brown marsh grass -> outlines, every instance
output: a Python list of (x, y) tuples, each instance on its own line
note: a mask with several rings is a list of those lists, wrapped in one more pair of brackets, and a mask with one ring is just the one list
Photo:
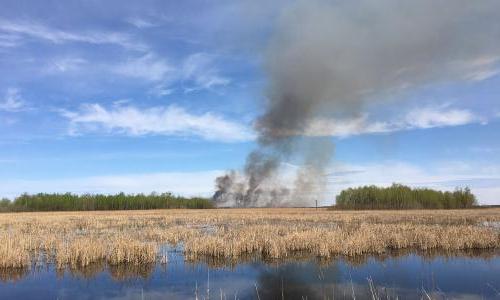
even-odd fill
[(338, 255), (353, 257), (368, 254), (384, 254), (394, 250), (407, 249), (418, 251), (446, 251), (499, 248), (500, 244), (500, 209), (396, 211), (331, 211), (324, 209), (292, 208), (276, 209), (237, 209), (80, 212), (0, 213), (0, 269), (24, 269), (52, 262), (59, 270), (80, 268), (103, 263), (109, 266), (130, 265), (149, 265), (164, 260), (158, 250), (161, 244), (182, 245), (187, 260), (194, 260), (204, 257), (236, 259), (251, 255), (267, 259), (282, 259), (291, 258), (297, 253), (305, 253), (325, 259)]

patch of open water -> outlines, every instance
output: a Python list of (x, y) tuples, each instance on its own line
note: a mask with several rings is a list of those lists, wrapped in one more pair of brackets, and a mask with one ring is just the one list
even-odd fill
[(500, 255), (496, 252), (478, 256), (423, 256), (411, 253), (382, 257), (369, 256), (359, 259), (335, 258), (329, 261), (319, 261), (312, 259), (266, 262), (253, 259), (230, 265), (211, 262), (185, 262), (182, 252), (172, 249), (168, 254), (168, 263), (142, 267), (96, 265), (85, 269), (61, 272), (50, 266), (14, 271), (0, 270), (0, 299), (197, 299), (301, 299), (406, 299), (500, 299)]

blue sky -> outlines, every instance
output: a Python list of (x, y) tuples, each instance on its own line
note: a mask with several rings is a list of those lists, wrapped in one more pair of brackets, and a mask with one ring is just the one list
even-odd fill
[[(214, 190), (214, 178), (228, 169), (241, 169), (247, 155), (255, 146), (255, 133), (252, 128), (253, 120), (264, 111), (267, 76), (262, 67), (266, 49), (280, 15), (291, 2), (181, 1), (17, 1), (2, 0), (0, 14), (0, 196), (13, 197), (23, 192), (132, 192), (170, 191), (185, 195), (211, 195)], [(329, 136), (336, 144), (329, 180), (329, 195), (322, 203), (331, 203), (334, 196), (342, 188), (364, 184), (386, 185), (394, 182), (445, 189), (468, 185), (477, 194), (481, 203), (500, 204), (500, 52), (497, 56), (479, 57), (462, 69), (460, 79), (430, 82), (403, 93), (392, 93), (379, 105), (365, 108), (355, 117), (339, 121), (319, 120), (309, 128), (309, 136)], [(297, 163), (292, 159), (287, 164), (290, 169)]]

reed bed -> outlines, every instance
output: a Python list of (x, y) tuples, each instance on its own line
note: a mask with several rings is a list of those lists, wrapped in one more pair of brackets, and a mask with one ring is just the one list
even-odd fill
[(281, 259), (293, 257), (296, 253), (306, 253), (323, 259), (338, 255), (352, 257), (373, 253), (382, 254), (399, 249), (412, 249), (417, 251), (488, 249), (494, 249), (500, 247), (500, 209), (447, 210), (377, 211), (333, 211), (324, 209), (284, 208), (280, 209), (239, 209), (183, 210), (120, 211), (106, 212), (49, 212), (0, 214), (0, 269), (23, 269), (48, 263), (53, 264), (58, 270), (84, 268), (105, 264), (109, 266), (129, 265), (144, 266), (166, 261), (158, 249), (163, 245), (180, 245), (189, 261), (209, 257), (235, 260), (241, 257), (252, 255), (264, 258)]

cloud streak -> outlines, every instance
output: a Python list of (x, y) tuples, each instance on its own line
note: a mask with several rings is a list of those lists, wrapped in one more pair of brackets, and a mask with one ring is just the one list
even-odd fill
[(464, 71), (464, 79), (471, 81), (481, 81), (486, 80), (495, 76), (500, 73), (500, 56), (484, 56), (476, 59), (471, 60), (463, 62), (459, 64)]
[(144, 29), (152, 27), (153, 27), (157, 26), (152, 22), (143, 18), (137, 17), (131, 17), (126, 20), (126, 22), (130, 24), (139, 29)]
[(156, 82), (161, 81), (170, 81), (175, 75), (175, 67), (173, 66), (164, 59), (156, 56), (151, 53), (145, 55), (138, 58), (132, 58), (112, 68), (113, 72), (120, 75), (129, 77), (142, 79), (148, 81)]
[(412, 110), (402, 117), (392, 121), (378, 121), (370, 120), (368, 113), (356, 118), (338, 120), (334, 119), (318, 118), (312, 121), (305, 130), (304, 134), (307, 136), (323, 136), (346, 137), (355, 135), (385, 133), (389, 133), (408, 130), (437, 128), (442, 127), (448, 127), (472, 124), (483, 124), (487, 121), (483, 118), (466, 109), (456, 109), (444, 107), (424, 107)]
[(48, 41), (57, 44), (72, 42), (79, 42), (93, 44), (111, 44), (118, 45), (124, 48), (139, 51), (146, 51), (149, 47), (142, 43), (132, 39), (129, 35), (118, 32), (92, 31), (83, 32), (67, 31), (52, 28), (41, 23), (30, 21), (13, 21), (2, 19), (0, 19), (0, 30), (11, 36), (15, 35), (18, 37), (23, 36)]
[(196, 53), (189, 55), (184, 59), (177, 63), (169, 62), (166, 58), (158, 56), (152, 53), (148, 53), (142, 56), (130, 58), (126, 61), (115, 66), (111, 67), (111, 71), (116, 74), (123, 76), (140, 79), (151, 82), (156, 83), (155, 87), (150, 91), (154, 94), (161, 96), (171, 93), (171, 87), (177, 84), (184, 86), (184, 92), (190, 92), (205, 89), (210, 89), (220, 86), (224, 86), (230, 83), (230, 79), (221, 75), (214, 62), (214, 56), (204, 53)]
[(75, 71), (79, 70), (81, 67), (88, 63), (85, 59), (77, 57), (61, 57), (63, 58), (58, 58), (51, 61), (46, 68), (47, 73), (63, 73)]
[(23, 111), (28, 109), (27, 105), (25, 101), (21, 96), (20, 91), (16, 88), (8, 88), (5, 94), (5, 98), (4, 100), (0, 102), (0, 111), (13, 112), (18, 112)]
[(132, 106), (119, 106), (108, 109), (98, 104), (87, 104), (82, 106), (80, 110), (75, 112), (67, 111), (61, 111), (62, 115), (70, 121), (70, 134), (78, 134), (84, 132), (101, 132), (122, 134), (132, 136), (153, 135), (176, 136), (188, 137), (193, 136), (212, 141), (233, 142), (239, 142), (253, 140), (253, 134), (248, 127), (239, 123), (231, 121), (213, 113), (193, 114), (180, 107), (172, 105), (167, 107), (156, 107), (143, 109)]
[(213, 57), (205, 53), (196, 53), (191, 55), (184, 61), (181, 69), (183, 79), (187, 81), (191, 81), (198, 87), (206, 89), (209, 89), (216, 86), (223, 86), (229, 84), (230, 80), (220, 75), (218, 69), (214, 66), (213, 61)]
[[(118, 100), (115, 105), (110, 108), (106, 108), (99, 104), (83, 104), (78, 111), (60, 110), (61, 115), (70, 121), (69, 133), (73, 136), (93, 132), (109, 134), (119, 134), (131, 136), (157, 135), (172, 136), (195, 136), (206, 140), (226, 142), (240, 142), (251, 141), (255, 139), (255, 134), (250, 127), (237, 122), (231, 121), (213, 113), (193, 114), (188, 112), (183, 108), (173, 105), (165, 107), (139, 108), (128, 104), (128, 100), (124, 105)], [(486, 120), (465, 109), (448, 108), (442, 106), (417, 108), (408, 112), (403, 116), (392, 121), (382, 121), (370, 120), (368, 113), (356, 118), (339, 120), (335, 119), (316, 119), (302, 132), (296, 132), (295, 135), (314, 137), (335, 137), (344, 138), (359, 135), (390, 133), (420, 129), (427, 129), (458, 126), (470, 124), (484, 124)]]

